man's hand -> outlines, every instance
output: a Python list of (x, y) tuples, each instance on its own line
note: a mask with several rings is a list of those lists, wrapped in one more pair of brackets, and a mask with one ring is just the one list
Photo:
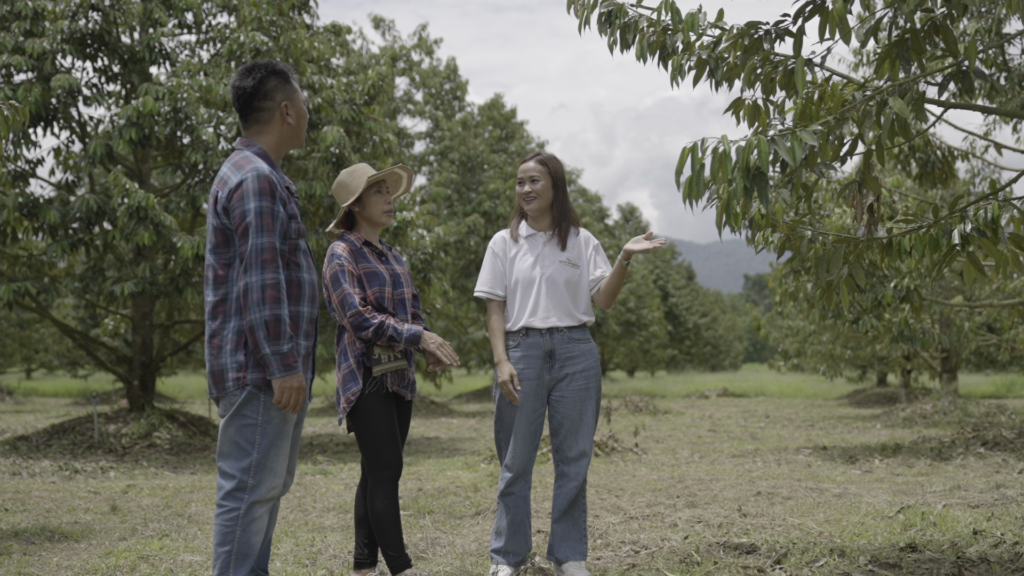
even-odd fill
[(274, 392), (274, 398), (273, 403), (280, 408), (283, 412), (297, 415), (306, 402), (308, 389), (306, 380), (304, 374), (300, 372), (278, 378), (272, 379), (272, 385)]

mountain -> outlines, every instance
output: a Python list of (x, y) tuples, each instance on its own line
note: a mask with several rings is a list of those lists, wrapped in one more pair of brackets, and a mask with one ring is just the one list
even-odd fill
[(686, 260), (690, 262), (697, 276), (697, 280), (701, 285), (727, 293), (742, 291), (744, 274), (757, 274), (771, 271), (770, 264), (775, 261), (775, 255), (767, 252), (757, 253), (741, 239), (731, 239), (705, 244), (700, 244), (683, 240), (668, 239), (674, 242)]

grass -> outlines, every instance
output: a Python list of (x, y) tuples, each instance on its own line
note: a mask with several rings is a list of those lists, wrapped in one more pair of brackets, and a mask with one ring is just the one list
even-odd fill
[[(1010, 399), (969, 401), (952, 411), (927, 403), (904, 408), (854, 408), (841, 399), (853, 386), (748, 367), (739, 372), (629, 378), (613, 373), (605, 382), (606, 399), (598, 436), (603, 455), (594, 459), (589, 482), (591, 569), (605, 576), (810, 575), (1018, 574), (1024, 572), (1020, 527), (1024, 520), (1024, 433), (1014, 416), (1024, 412), (1020, 381), (1001, 375), (963, 377), (964, 394), (984, 398), (1003, 390)], [(161, 460), (90, 455), (14, 454), (0, 447), (0, 574), (190, 575), (208, 573), (215, 475), (212, 449)], [(497, 474), (488, 404), (475, 395), (456, 397), (489, 383), (487, 375), (461, 375), (440, 390), (424, 387), (432, 401), (418, 402), (407, 448), (401, 495), (406, 538), (415, 563), (435, 576), (485, 574)], [(296, 484), (283, 502), (272, 564), (274, 575), (347, 574), (352, 551), (351, 503), (359, 473), (356, 443), (338, 428), (325, 392), (318, 391), (305, 429)], [(0, 439), (91, 412), (93, 408), (78, 397), (29, 397), (24, 386), (13, 401), (0, 402)], [(540, 454), (534, 480), (534, 553), (540, 555), (529, 576), (551, 575), (542, 555), (546, 546), (553, 472), (548, 454)], [(201, 377), (182, 375), (182, 407), (206, 415)], [(723, 387), (744, 397), (701, 398), (693, 393)]]
[[(654, 375), (640, 373), (631, 378), (621, 371), (606, 375), (603, 394), (610, 397), (641, 395), (657, 398), (687, 397), (709, 390), (725, 388), (733, 396), (790, 399), (820, 399), (839, 398), (857, 387), (843, 379), (829, 380), (812, 374), (784, 373), (772, 370), (763, 365), (747, 364), (740, 371), (713, 373), (688, 372), (678, 373), (659, 372)], [(119, 397), (120, 384), (109, 375), (94, 375), (85, 380), (60, 374), (38, 374), (31, 380), (24, 380), (20, 373), (0, 374), (0, 385), (10, 388), (19, 396), (66, 398), (87, 398), (94, 390), (106, 396)], [(962, 397), (977, 399), (1024, 398), (1024, 375), (1011, 373), (965, 373), (960, 375), (960, 389)], [(197, 372), (185, 372), (162, 378), (157, 387), (159, 393), (178, 400), (205, 400), (207, 395), (205, 375)], [(438, 388), (426, 382), (421, 383), (421, 393), (434, 398), (444, 399), (490, 386), (492, 377), (490, 373), (470, 373), (460, 370), (454, 373), (452, 380)], [(313, 396), (324, 397), (333, 395), (334, 381), (332, 374), (315, 379)], [(936, 383), (925, 380), (917, 385), (935, 388)]]

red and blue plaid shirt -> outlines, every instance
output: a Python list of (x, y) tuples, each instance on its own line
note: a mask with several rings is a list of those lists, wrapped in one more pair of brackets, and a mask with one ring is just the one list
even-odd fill
[(363, 386), (364, 357), (369, 347), (375, 344), (392, 346), (396, 351), (404, 351), (409, 366), (406, 381), (392, 390), (407, 399), (415, 398), (416, 390), (414, 355), (419, 346), (425, 329), (419, 299), (404, 261), (399, 253), (382, 242), (382, 249), (355, 232), (346, 231), (328, 247), (323, 270), (325, 300), (330, 313), (338, 323), (335, 337), (337, 390), (336, 399), (340, 424), (359, 396)]
[(209, 395), (216, 398), (246, 385), (271, 386), (271, 379), (301, 372), (312, 383), (319, 308), (319, 285), (317, 273), (301, 219), (295, 187), (265, 150), (253, 141), (241, 137), (235, 143), (235, 150), (220, 169), (212, 187), (207, 208), (207, 234), (204, 288), (206, 319), (205, 352)]

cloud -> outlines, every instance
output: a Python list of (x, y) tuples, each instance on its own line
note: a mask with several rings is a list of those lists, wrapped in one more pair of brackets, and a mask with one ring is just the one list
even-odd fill
[[(479, 103), (499, 91), (527, 122), (532, 133), (549, 142), (549, 149), (570, 165), (583, 170), (583, 184), (601, 193), (610, 206), (627, 201), (637, 204), (659, 234), (699, 242), (717, 241), (713, 212), (694, 212), (684, 206), (674, 184), (675, 163), (683, 144), (703, 137), (738, 134), (731, 118), (721, 116), (731, 97), (713, 93), (702, 85), (694, 91), (688, 84), (673, 91), (665, 71), (638, 63), (632, 55), (610, 54), (603, 39), (592, 31), (578, 32), (578, 20), (566, 13), (564, 1), (548, 0), (320, 0), (320, 14), (323, 21), (341, 20), (368, 28), (367, 14), (374, 12), (393, 19), (405, 34), (426, 21), (433, 36), (443, 38), (442, 55), (455, 57), (463, 74), (470, 82), (470, 97)], [(729, 20), (772, 19), (791, 8), (789, 0), (732, 0), (705, 7), (712, 16), (723, 5)], [(696, 4), (682, 3), (683, 10), (695, 8)]]

